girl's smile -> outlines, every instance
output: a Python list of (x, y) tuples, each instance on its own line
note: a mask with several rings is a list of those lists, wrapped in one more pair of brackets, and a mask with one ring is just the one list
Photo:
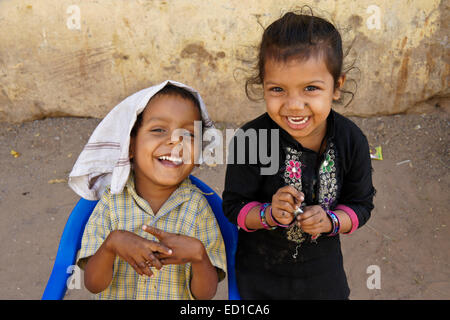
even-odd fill
[(301, 130), (307, 127), (309, 123), (310, 117), (311, 116), (295, 116), (297, 117), (290, 116), (286, 116), (288, 117), (284, 117), (284, 119), (287, 123), (289, 127), (295, 130)]

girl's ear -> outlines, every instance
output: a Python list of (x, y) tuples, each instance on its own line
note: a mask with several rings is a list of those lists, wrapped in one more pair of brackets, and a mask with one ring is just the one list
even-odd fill
[(333, 100), (338, 100), (340, 97), (341, 92), (341, 88), (342, 88), (344, 84), (346, 79), (346, 75), (344, 74), (343, 74), (338, 78), (337, 83), (337, 84), (334, 90), (333, 96)]

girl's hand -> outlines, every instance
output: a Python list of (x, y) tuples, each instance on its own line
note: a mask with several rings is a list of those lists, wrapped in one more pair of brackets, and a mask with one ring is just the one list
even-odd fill
[(146, 225), (144, 225), (143, 230), (153, 235), (164, 245), (172, 249), (172, 254), (169, 255), (162, 252), (156, 255), (161, 263), (164, 265), (169, 264), (185, 264), (189, 262), (194, 263), (202, 262), (207, 256), (206, 251), (201, 241), (195, 238), (179, 234), (171, 233)]
[(297, 216), (297, 222), (298, 226), (302, 228), (303, 231), (313, 236), (316, 236), (322, 233), (327, 233), (332, 231), (332, 224), (326, 213), (321, 206), (317, 205), (307, 206), (303, 209), (303, 213)]
[(158, 270), (162, 268), (162, 263), (156, 258), (155, 253), (161, 253), (170, 256), (171, 254), (171, 249), (164, 245), (141, 237), (132, 232), (121, 230), (116, 230), (111, 232), (107, 239), (106, 246), (107, 249), (117, 255), (131, 265), (136, 272), (140, 275), (146, 275), (151, 277), (153, 274), (149, 267), (154, 267)]
[(273, 195), (272, 200), (272, 216), (281, 224), (289, 225), (293, 221), (294, 217), (294, 212), (301, 204), (304, 199), (304, 194), (296, 189), (292, 186), (286, 186), (277, 190), (277, 192)]

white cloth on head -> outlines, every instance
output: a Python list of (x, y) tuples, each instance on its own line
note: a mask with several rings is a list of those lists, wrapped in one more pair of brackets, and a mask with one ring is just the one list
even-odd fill
[(131, 167), (129, 157), (130, 133), (135, 123), (137, 117), (145, 108), (151, 98), (168, 84), (183, 88), (191, 92), (198, 101), (200, 106), (202, 121), (206, 127), (213, 127), (213, 124), (209, 117), (204, 103), (199, 93), (194, 89), (184, 84), (171, 80), (167, 80), (159, 84), (142, 90), (128, 97), (113, 108), (98, 125), (92, 134), (84, 148), (80, 154), (69, 176), (68, 184), (78, 195), (88, 200), (99, 200), (107, 186), (111, 185), (111, 193), (116, 194), (120, 193), (123, 189), (127, 181)]

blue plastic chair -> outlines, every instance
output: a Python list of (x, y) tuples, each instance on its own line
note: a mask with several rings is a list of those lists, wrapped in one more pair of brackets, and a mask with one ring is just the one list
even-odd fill
[[(81, 241), (85, 226), (90, 216), (98, 201), (91, 201), (81, 198), (72, 211), (65, 226), (59, 245), (54, 265), (49, 279), (42, 297), (43, 300), (59, 300), (63, 299), (67, 290), (67, 281), (71, 275), (71, 270), (69, 267), (75, 265), (76, 255), (81, 245)], [(238, 235), (237, 228), (224, 216), (222, 206), (222, 200), (212, 188), (199, 179), (191, 175), (190, 178), (193, 184), (203, 191), (214, 213), (219, 225), (223, 237), (226, 250), (227, 264), (228, 290), (228, 298), (231, 300), (240, 300), (240, 296), (238, 291), (235, 274), (235, 255)]]

